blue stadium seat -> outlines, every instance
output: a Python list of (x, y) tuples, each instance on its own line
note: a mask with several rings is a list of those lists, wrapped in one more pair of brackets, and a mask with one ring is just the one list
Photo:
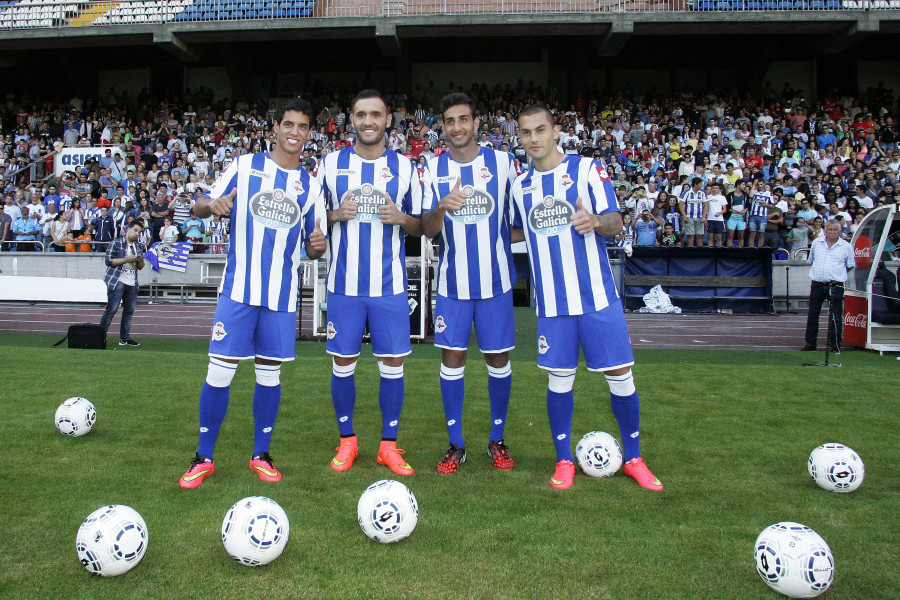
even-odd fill
[(773, 0), (767, 0), (763, 2), (763, 10), (778, 10), (779, 8), (779, 4)]
[(311, 6), (306, 7), (300, 10), (300, 17), (308, 17), (312, 15), (313, 10)]
[(693, 6), (694, 10), (705, 11), (712, 10), (715, 6), (714, 2), (709, 1), (705, 0), (703, 0), (694, 3)]
[(715, 9), (724, 11), (725, 10), (732, 10), (732, 3), (727, 0), (720, 0), (715, 3)]
[(783, 10), (793, 10), (794, 8), (794, 4), (793, 0), (781, 0), (781, 1), (777, 3), (779, 4), (779, 8)]
[(732, 10), (745, 10), (746, 8), (746, 3), (741, 0), (737, 0), (739, 1), (733, 1), (732, 4)]
[(810, 8), (814, 10), (821, 10), (825, 8), (825, 2), (821, 0), (812, 0), (810, 3)]
[(758, 0), (749, 0), (746, 4), (746, 8), (749, 10), (762, 10), (762, 4), (763, 3)]
[(829, 10), (839, 10), (843, 8), (842, 2), (839, 0), (827, 0), (825, 8)]

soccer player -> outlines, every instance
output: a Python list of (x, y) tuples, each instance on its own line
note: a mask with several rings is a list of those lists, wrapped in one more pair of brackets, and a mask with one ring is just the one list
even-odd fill
[(207, 376), (199, 399), (199, 447), (189, 469), (180, 479), (181, 488), (195, 488), (214, 472), (213, 450), (228, 407), (230, 385), (240, 360), (255, 359), (256, 383), (253, 404), (255, 430), (253, 451), (250, 467), (263, 481), (279, 481), (283, 476), (273, 465), (269, 447), (281, 398), (280, 375), (281, 362), (294, 360), (297, 300), (303, 244), (310, 259), (324, 255), (326, 243), (322, 229), (326, 216), (321, 186), (300, 165), (301, 152), (315, 118), (311, 105), (304, 100), (292, 100), (277, 109), (274, 119), (275, 146), (272, 152), (242, 155), (236, 158), (195, 206), (195, 214), (202, 219), (213, 214), (230, 217), (232, 236), (212, 329)]
[(391, 124), (392, 116), (384, 99), (377, 90), (363, 90), (355, 97), (350, 118), (357, 137), (354, 145), (329, 154), (318, 165), (317, 176), (325, 191), (328, 225), (330, 229), (327, 308), (328, 312), (326, 351), (333, 356), (332, 396), (341, 441), (330, 467), (339, 472), (350, 469), (358, 453), (358, 443), (353, 424), (356, 395), (354, 375), (365, 327), (368, 321), (373, 353), (377, 359), (380, 376), (379, 402), (382, 414), (382, 439), (376, 461), (399, 475), (412, 475), (415, 471), (404, 459), (396, 441), (404, 396), (404, 376), (403, 357), (411, 352), (409, 310), (405, 261), (405, 235), (421, 236), (421, 213), (422, 191), (418, 174), (411, 161), (385, 146), (385, 133)]
[(532, 168), (512, 185), (513, 241), (525, 238), (529, 258), (538, 319), (537, 330), (538, 366), (550, 372), (547, 402), (550, 425), (557, 456), (557, 465), (549, 484), (559, 490), (572, 486), (575, 471), (570, 440), (574, 401), (572, 391), (581, 345), (589, 371), (603, 371), (610, 388), (612, 409), (619, 426), (626, 462), (623, 470), (645, 488), (658, 491), (664, 487), (645, 465), (640, 453), (639, 403), (631, 368), (634, 361), (622, 306), (606, 253), (606, 238), (616, 235), (622, 227), (614, 190), (605, 167), (589, 158), (563, 155), (557, 148), (558, 129), (549, 110), (534, 104), (519, 113), (520, 140), (533, 162)]
[(435, 468), (442, 475), (454, 474), (467, 457), (462, 431), (462, 415), (465, 391), (464, 380), (468, 343), (474, 322), (478, 343), (487, 364), (492, 423), (487, 451), (495, 467), (501, 470), (510, 470), (515, 466), (504, 443), (504, 432), (511, 391), (511, 367), (508, 352), (514, 348), (515, 331), (511, 288), (516, 276), (511, 253), (508, 192), (517, 175), (514, 159), (509, 153), (482, 147), (475, 138), (481, 121), (475, 115), (475, 105), (466, 94), (452, 93), (441, 99), (444, 132), (451, 149), (427, 162), (423, 194), (423, 233), (428, 239), (440, 233), (435, 316), (435, 346), (442, 349), (440, 383), (450, 444), (445, 455)]

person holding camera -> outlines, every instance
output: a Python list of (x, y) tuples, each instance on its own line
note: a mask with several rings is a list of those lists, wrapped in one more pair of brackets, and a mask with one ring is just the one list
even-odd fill
[(108, 302), (100, 322), (105, 334), (121, 302), (124, 307), (120, 325), (120, 346), (140, 346), (140, 343), (132, 339), (130, 335), (132, 316), (136, 307), (138, 284), (138, 271), (143, 268), (145, 247), (139, 240), (143, 227), (141, 220), (135, 220), (128, 227), (124, 235), (110, 243), (106, 253), (105, 262), (108, 268), (104, 280), (107, 286)]

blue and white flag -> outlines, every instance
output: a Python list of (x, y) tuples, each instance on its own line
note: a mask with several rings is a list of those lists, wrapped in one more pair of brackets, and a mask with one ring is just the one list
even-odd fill
[(162, 268), (176, 271), (185, 272), (189, 254), (192, 248), (192, 244), (185, 242), (179, 242), (175, 243), (169, 242), (163, 243), (157, 241), (144, 255), (150, 262), (152, 269), (158, 272)]

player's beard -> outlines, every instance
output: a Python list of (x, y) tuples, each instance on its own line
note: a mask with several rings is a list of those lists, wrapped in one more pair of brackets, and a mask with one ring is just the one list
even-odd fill
[(374, 147), (380, 145), (384, 145), (384, 136), (385, 130), (382, 129), (379, 135), (372, 137), (374, 138), (370, 141), (365, 140), (361, 131), (357, 136), (357, 143), (370, 147)]

